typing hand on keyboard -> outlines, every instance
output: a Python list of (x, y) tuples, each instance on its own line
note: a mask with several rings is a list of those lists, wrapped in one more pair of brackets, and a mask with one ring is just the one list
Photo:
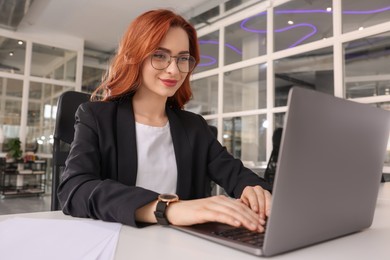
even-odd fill
[(269, 217), (271, 206), (271, 194), (269, 191), (265, 190), (259, 186), (247, 186), (243, 191), (240, 200), (251, 209), (255, 212), (259, 214), (261, 221), (260, 223), (264, 226), (265, 224), (265, 220)]

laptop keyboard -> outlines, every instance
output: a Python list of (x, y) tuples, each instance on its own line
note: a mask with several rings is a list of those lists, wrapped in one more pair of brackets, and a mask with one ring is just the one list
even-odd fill
[(227, 230), (213, 232), (214, 235), (228, 239), (241, 242), (242, 243), (249, 244), (253, 246), (260, 247), (263, 245), (264, 239), (264, 233), (254, 232), (242, 227), (238, 228), (235, 228)]

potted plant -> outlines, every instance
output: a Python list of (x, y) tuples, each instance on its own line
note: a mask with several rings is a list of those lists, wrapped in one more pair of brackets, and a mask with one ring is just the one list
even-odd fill
[(7, 141), (6, 146), (7, 153), (7, 157), (13, 159), (14, 161), (18, 161), (22, 157), (21, 142), (19, 139), (20, 138), (12, 138)]

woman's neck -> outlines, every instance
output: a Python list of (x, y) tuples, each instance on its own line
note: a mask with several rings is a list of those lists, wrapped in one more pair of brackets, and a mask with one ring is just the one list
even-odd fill
[(168, 120), (165, 109), (166, 99), (160, 97), (156, 97), (149, 95), (142, 95), (142, 93), (136, 92), (133, 98), (133, 109), (136, 122), (141, 123), (147, 125), (160, 127), (165, 126)]

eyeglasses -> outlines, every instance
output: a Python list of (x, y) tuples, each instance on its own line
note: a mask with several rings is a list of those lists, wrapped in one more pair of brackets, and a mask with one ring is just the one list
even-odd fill
[(175, 58), (176, 64), (180, 72), (185, 73), (191, 72), (194, 68), (196, 63), (196, 59), (188, 54), (183, 54), (175, 56), (170, 56), (167, 52), (161, 51), (155, 51), (151, 56), (151, 64), (153, 68), (159, 70), (163, 70), (167, 68), (171, 63), (172, 62), (172, 58)]

